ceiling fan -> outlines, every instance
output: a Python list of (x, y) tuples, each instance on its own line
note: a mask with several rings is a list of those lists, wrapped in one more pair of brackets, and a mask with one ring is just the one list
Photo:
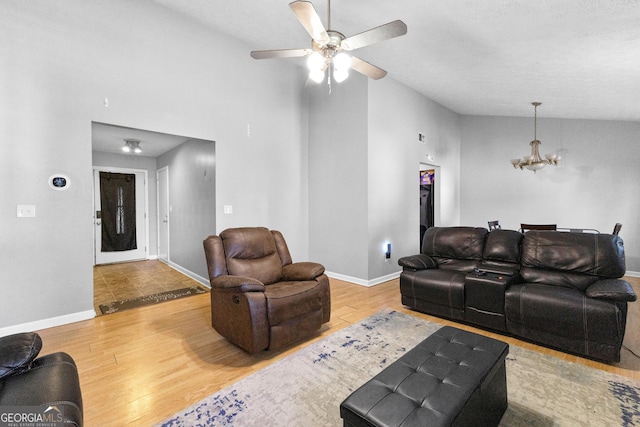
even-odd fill
[(312, 48), (270, 50), (252, 51), (251, 56), (256, 59), (308, 57), (307, 64), (310, 70), (309, 77), (316, 82), (322, 81), (327, 70), (331, 71), (330, 65), (333, 64), (333, 77), (337, 82), (341, 82), (348, 77), (348, 70), (351, 68), (373, 79), (383, 78), (388, 72), (380, 68), (356, 57), (345, 53), (376, 43), (407, 34), (407, 25), (399, 19), (347, 38), (340, 32), (331, 30), (331, 7), (330, 0), (328, 0), (328, 18), (327, 25), (330, 29), (325, 29), (312, 3), (308, 1), (298, 0), (288, 4), (301, 23), (312, 38)]

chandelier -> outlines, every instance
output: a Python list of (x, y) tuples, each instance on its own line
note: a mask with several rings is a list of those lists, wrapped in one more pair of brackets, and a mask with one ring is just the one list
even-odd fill
[(125, 143), (121, 150), (127, 153), (134, 152), (132, 153), (138, 154), (142, 152), (142, 151), (139, 145), (140, 144), (140, 140), (127, 138), (129, 139), (124, 139)]
[(555, 153), (550, 153), (545, 155), (545, 159), (541, 159), (539, 152), (539, 146), (541, 143), (537, 138), (537, 107), (542, 104), (539, 102), (532, 102), (534, 109), (534, 140), (530, 141), (531, 149), (531, 154), (519, 159), (512, 159), (511, 162), (514, 168), (518, 168), (522, 169), (526, 168), (535, 172), (550, 164), (556, 166), (561, 158), (560, 156)]

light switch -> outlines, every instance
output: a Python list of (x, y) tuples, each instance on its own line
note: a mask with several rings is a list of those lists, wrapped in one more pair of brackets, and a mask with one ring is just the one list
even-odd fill
[(17, 218), (35, 217), (35, 205), (17, 205)]
[(224, 205), (224, 206), (223, 210), (224, 214), (232, 214), (233, 212), (233, 206), (231, 205)]

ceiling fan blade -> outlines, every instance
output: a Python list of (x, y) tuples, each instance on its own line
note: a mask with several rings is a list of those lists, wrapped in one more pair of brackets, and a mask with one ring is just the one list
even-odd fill
[(356, 71), (369, 77), (375, 80), (381, 79), (386, 76), (387, 72), (384, 70), (371, 64), (356, 57), (351, 56), (351, 68)]
[(323, 45), (329, 42), (329, 37), (312, 3), (311, 2), (299, 0), (288, 4), (306, 30), (317, 43)]
[(341, 44), (342, 49), (349, 51), (353, 50), (376, 43), (396, 37), (404, 35), (407, 33), (407, 26), (402, 20), (396, 20), (383, 25), (344, 39)]
[(278, 50), (269, 50), (253, 51), (249, 54), (255, 59), (265, 59), (286, 58), (290, 58), (301, 57), (309, 55), (313, 52), (312, 49), (282, 49)]

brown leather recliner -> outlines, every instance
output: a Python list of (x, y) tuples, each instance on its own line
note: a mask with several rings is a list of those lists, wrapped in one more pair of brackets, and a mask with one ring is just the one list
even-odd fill
[(249, 228), (234, 228), (225, 230), (218, 236), (209, 236), (203, 241), (211, 287), (211, 311), (213, 328), (231, 342), (250, 353), (281, 348), (295, 341), (311, 335), (330, 319), (330, 293), (329, 282), (322, 265), (312, 262), (293, 262), (284, 238), (280, 232), (262, 227)]

